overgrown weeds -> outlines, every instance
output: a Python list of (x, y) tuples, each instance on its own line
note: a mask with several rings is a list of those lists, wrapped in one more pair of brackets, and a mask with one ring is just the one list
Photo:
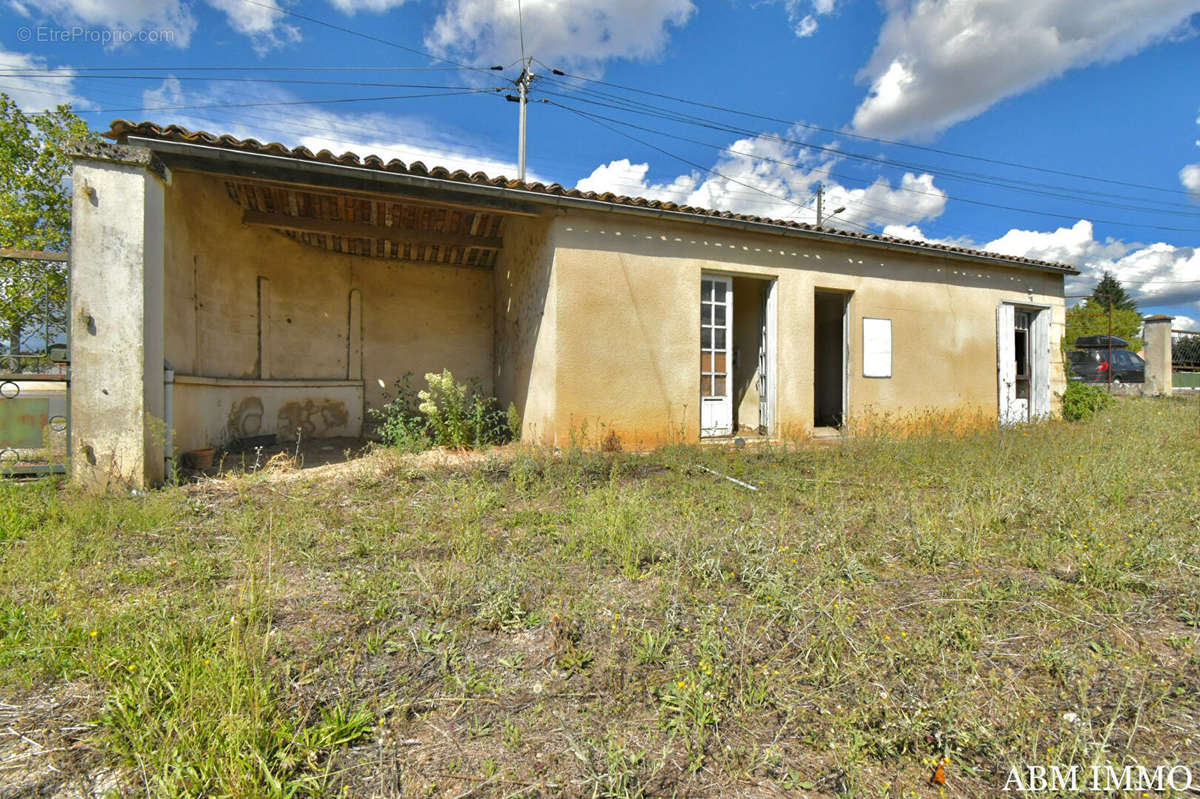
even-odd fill
[[(118, 766), (123, 791), (155, 795), (585, 796), (718, 796), (766, 794), (937, 796), (930, 774), (941, 763), (947, 796), (999, 796), (1011, 765), (1196, 763), (1200, 756), (1194, 721), (1200, 710), (1200, 441), (1194, 404), (1129, 398), (1088, 421), (955, 433), (924, 419), (910, 420), (903, 438), (877, 431), (831, 447), (769, 445), (741, 450), (675, 446), (642, 456), (580, 447), (566, 453), (525, 448), (473, 470), (415, 471), (383, 457), (371, 476), (290, 477), (285, 487), (268, 474), (175, 488), (145, 497), (88, 497), (53, 483), (0, 487), (0, 699), (27, 714), (13, 729), (44, 744), (59, 771)], [(73, 718), (38, 721), (34, 700), (70, 685), (95, 698)], [(721, 474), (756, 485), (752, 493)]]
[(494, 397), (484, 396), (476, 383), (458, 383), (448, 369), (438, 373), (426, 373), (427, 388), (418, 391), (412, 387), (410, 373), (395, 382), (396, 395), (388, 400), (382, 408), (367, 411), (382, 441), (405, 452), (418, 452), (432, 447), (479, 448), (507, 443), (520, 436), (521, 420), (513, 403), (505, 410)]

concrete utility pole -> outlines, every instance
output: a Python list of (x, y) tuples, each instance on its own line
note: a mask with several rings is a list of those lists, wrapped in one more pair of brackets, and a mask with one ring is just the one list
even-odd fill
[(521, 74), (516, 83), (519, 90), (519, 126), (518, 179), (524, 182), (526, 174), (526, 142), (527, 120), (527, 104), (528, 90), (534, 76), (530, 67), (532, 59), (525, 59), (523, 63), (523, 68)]
[(816, 226), (820, 227), (822, 223), (823, 211), (823, 184), (818, 184), (816, 191)]

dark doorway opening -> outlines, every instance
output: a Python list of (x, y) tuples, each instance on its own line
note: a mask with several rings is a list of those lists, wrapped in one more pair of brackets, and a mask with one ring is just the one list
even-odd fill
[(814, 427), (841, 427), (844, 422), (846, 407), (846, 312), (850, 295), (842, 293), (816, 291), (814, 302)]

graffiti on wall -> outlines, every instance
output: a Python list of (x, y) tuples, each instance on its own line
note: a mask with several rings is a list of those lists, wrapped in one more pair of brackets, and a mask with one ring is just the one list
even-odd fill
[(252, 395), (234, 403), (229, 414), (227, 426), (229, 437), (234, 440), (255, 436), (262, 432), (264, 412), (264, 407), (261, 398)]
[(327, 435), (336, 428), (345, 428), (349, 420), (349, 414), (344, 402), (326, 399), (322, 400), (305, 399), (307, 400), (288, 402), (280, 408), (278, 416), (278, 432), (281, 439), (309, 438)]

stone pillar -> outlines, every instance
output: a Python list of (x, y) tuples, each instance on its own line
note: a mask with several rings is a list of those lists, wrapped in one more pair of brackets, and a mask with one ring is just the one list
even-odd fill
[(1145, 363), (1145, 380), (1143, 386), (1143, 394), (1150, 396), (1170, 395), (1173, 390), (1171, 326), (1174, 317), (1165, 315), (1154, 315), (1144, 318)]
[(169, 171), (148, 148), (88, 142), (74, 152), (72, 220), (70, 329), (71, 351), (71, 450), (73, 479), (96, 489), (119, 486), (148, 487), (163, 482), (165, 441), (163, 312), (164, 274), (164, 190), (170, 181)]

